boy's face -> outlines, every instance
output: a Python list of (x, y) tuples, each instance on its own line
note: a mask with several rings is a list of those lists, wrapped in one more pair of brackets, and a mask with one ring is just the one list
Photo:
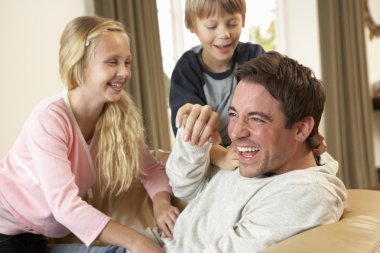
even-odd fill
[(203, 63), (209, 71), (218, 73), (225, 71), (229, 68), (232, 57), (238, 43), (243, 26), (242, 15), (238, 13), (230, 14), (224, 11), (219, 11), (207, 18), (198, 19), (197, 17), (194, 28), (190, 30), (197, 35), (203, 48), (202, 57)]

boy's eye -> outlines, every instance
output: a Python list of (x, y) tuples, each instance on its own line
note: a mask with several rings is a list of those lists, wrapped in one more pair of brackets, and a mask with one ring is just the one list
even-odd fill
[(216, 29), (216, 26), (212, 25), (211, 27), (210, 25), (208, 26), (206, 25), (207, 30), (208, 29), (212, 29), (210, 30)]

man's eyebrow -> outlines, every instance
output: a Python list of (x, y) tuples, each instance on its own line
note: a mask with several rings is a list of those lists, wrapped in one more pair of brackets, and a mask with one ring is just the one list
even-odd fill
[[(259, 111), (253, 111), (248, 113), (248, 116), (253, 116), (257, 115), (268, 121), (272, 121), (274, 119), (271, 116), (266, 113)], [(233, 106), (229, 106), (228, 110), (235, 111), (236, 111), (235, 107)]]
[(231, 110), (236, 111), (236, 110), (233, 106), (229, 106), (228, 110)]
[(249, 113), (248, 112), (248, 116), (253, 116), (258, 115), (268, 121), (272, 121), (274, 119), (271, 116), (266, 113), (262, 112), (254, 111)]

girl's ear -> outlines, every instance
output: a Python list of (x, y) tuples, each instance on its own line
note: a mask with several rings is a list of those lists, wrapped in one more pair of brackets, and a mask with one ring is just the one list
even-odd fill
[(295, 132), (295, 139), (299, 142), (303, 142), (308, 138), (310, 134), (313, 129), (315, 123), (313, 117), (309, 116), (308, 116), (306, 117), (305, 117), (300, 121), (295, 124), (296, 131)]

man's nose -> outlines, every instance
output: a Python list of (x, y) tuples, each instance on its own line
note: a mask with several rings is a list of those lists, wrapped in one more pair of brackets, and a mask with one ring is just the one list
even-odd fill
[(230, 136), (232, 140), (235, 140), (249, 136), (249, 132), (247, 128), (247, 120), (243, 118), (239, 118), (236, 122), (232, 127), (231, 136)]

